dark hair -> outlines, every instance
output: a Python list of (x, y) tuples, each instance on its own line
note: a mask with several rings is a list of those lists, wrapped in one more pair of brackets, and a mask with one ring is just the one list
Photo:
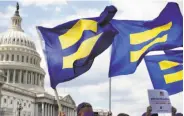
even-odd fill
[(150, 116), (158, 116), (158, 114), (153, 114)]
[(89, 104), (90, 103), (84, 102), (80, 104), (79, 104), (77, 108), (77, 115), (81, 109), (86, 107), (91, 108), (93, 107)]
[(129, 115), (124, 113), (120, 113), (120, 114), (117, 115), (119, 116), (129, 116)]

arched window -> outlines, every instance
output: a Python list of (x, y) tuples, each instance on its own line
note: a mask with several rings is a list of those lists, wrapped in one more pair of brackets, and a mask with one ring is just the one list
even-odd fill
[(17, 44), (19, 44), (19, 39), (17, 39)]
[(14, 38), (12, 43), (15, 43), (15, 38)]

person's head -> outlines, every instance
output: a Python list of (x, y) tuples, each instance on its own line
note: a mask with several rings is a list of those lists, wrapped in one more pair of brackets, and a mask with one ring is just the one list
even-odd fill
[(120, 114), (117, 115), (119, 116), (129, 116), (129, 115), (124, 113), (120, 113)]
[(94, 115), (92, 107), (89, 103), (85, 102), (84, 102), (80, 104), (79, 104), (77, 108), (77, 116), (93, 116)]
[[(158, 116), (158, 114), (151, 114), (151, 116)], [(146, 116), (146, 113), (143, 113), (142, 116)]]
[(176, 116), (183, 116), (183, 114), (181, 113), (177, 113)]

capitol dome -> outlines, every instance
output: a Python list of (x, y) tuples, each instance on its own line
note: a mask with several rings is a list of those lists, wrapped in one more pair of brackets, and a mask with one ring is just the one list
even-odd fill
[(16, 9), (15, 13), (11, 19), (12, 23), (10, 28), (5, 32), (4, 33), (0, 33), (0, 70), (3, 70), (5, 76), (7, 77), (5, 81), (8, 84), (13, 84), (27, 89), (36, 90), (43, 90), (44, 88), (44, 79), (45, 73), (43, 69), (40, 66), (41, 59), (40, 56), (36, 50), (35, 44), (34, 43), (32, 39), (27, 35), (26, 35), (21, 27), (21, 23), (22, 19), (19, 14), (19, 5), (17, 5), (17, 9)]

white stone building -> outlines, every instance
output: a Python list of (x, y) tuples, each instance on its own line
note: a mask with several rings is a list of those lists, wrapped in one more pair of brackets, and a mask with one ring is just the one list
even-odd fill
[[(13, 17), (11, 18), (12, 22), (11, 26), (8, 31), (0, 34), (0, 71), (1, 69), (6, 77), (4, 85), (3, 84), (1, 92), (0, 103), (1, 111), (8, 112), (13, 116), (19, 116), (19, 109), (21, 109), (20, 116), (58, 116), (58, 109), (57, 102), (55, 97), (45, 92), (44, 87), (44, 80), (45, 74), (44, 70), (40, 66), (41, 58), (37, 51), (34, 43), (30, 37), (26, 35), (21, 27), (21, 23), (22, 19), (19, 14), (19, 7), (17, 3), (17, 9)], [(66, 116), (76, 116), (76, 105), (70, 95), (64, 97), (60, 97), (60, 100), (63, 110), (66, 114)], [(10, 115), (1, 113), (1, 116), (8, 116)]]

